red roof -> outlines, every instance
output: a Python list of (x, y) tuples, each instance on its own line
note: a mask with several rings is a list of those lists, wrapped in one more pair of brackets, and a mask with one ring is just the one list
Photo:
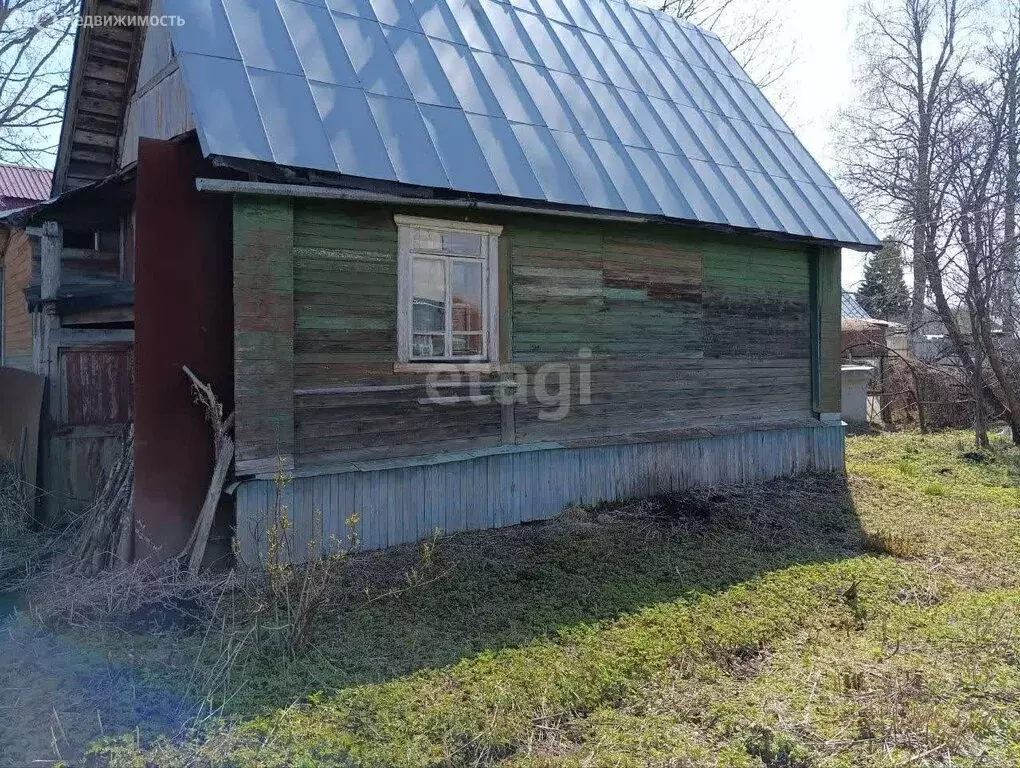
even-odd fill
[(0, 209), (11, 208), (10, 202), (17, 201), (22, 205), (32, 202), (49, 199), (51, 186), (51, 172), (41, 169), (4, 164), (0, 163)]

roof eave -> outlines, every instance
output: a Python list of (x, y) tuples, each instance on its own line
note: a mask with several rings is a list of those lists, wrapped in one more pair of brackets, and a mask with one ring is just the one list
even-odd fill
[[(269, 166), (259, 163), (258, 171), (291, 180), (286, 182), (248, 181), (214, 178), (200, 178), (195, 181), (199, 191), (313, 199), (327, 199), (374, 203), (485, 211), (500, 211), (583, 219), (641, 224), (650, 223), (673, 224), (727, 234), (751, 236), (812, 246), (843, 248), (867, 252), (880, 250), (881, 245), (876, 236), (874, 243), (822, 239), (802, 235), (657, 215), (632, 213), (624, 211), (554, 204), (543, 201), (456, 193), (449, 190), (439, 190), (395, 183), (340, 177), (331, 180), (324, 174), (318, 174), (315, 182), (300, 183), (301, 170), (279, 166)], [(247, 162), (218, 156), (211, 158), (215, 164), (236, 169), (253, 170)]]

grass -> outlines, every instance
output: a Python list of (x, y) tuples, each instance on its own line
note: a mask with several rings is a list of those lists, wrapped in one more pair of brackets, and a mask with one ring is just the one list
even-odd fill
[[(1020, 763), (1020, 453), (1001, 444), (975, 455), (965, 434), (853, 437), (848, 443), (848, 478), (826, 475), (675, 497), (611, 510), (573, 510), (553, 522), (442, 540), (422, 586), (386, 597), (420, 561), (412, 548), (355, 557), (327, 616), (317, 625), (315, 650), (290, 662), (262, 654), (245, 658), (221, 693), (217, 717), (183, 729), (207, 694), (188, 684), (217, 662), (204, 627), (167, 633), (75, 631), (49, 632), (20, 625), (0, 661), (0, 753), (36, 759), (72, 754), (99, 736), (91, 749), (116, 765), (617, 766), (1012, 766)], [(5, 712), (2, 692), (32, 688)]]

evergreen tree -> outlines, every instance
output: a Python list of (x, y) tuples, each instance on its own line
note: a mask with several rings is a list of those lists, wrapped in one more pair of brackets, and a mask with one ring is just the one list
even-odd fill
[(882, 249), (870, 257), (865, 265), (863, 281), (857, 291), (857, 298), (862, 307), (875, 319), (894, 320), (903, 319), (910, 308), (910, 296), (904, 280), (904, 263), (900, 243), (890, 238), (885, 238)]

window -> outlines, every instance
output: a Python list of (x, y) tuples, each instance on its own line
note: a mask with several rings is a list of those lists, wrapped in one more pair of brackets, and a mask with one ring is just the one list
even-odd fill
[(451, 362), (456, 363), (498, 362), (498, 238), (502, 227), (449, 221), (396, 216), (399, 246), (399, 288), (398, 341), (400, 362), (409, 363)]
[(86, 250), (97, 250), (96, 239), (96, 233), (92, 231), (68, 229), (64, 228), (62, 235), (62, 243), (64, 248)]

